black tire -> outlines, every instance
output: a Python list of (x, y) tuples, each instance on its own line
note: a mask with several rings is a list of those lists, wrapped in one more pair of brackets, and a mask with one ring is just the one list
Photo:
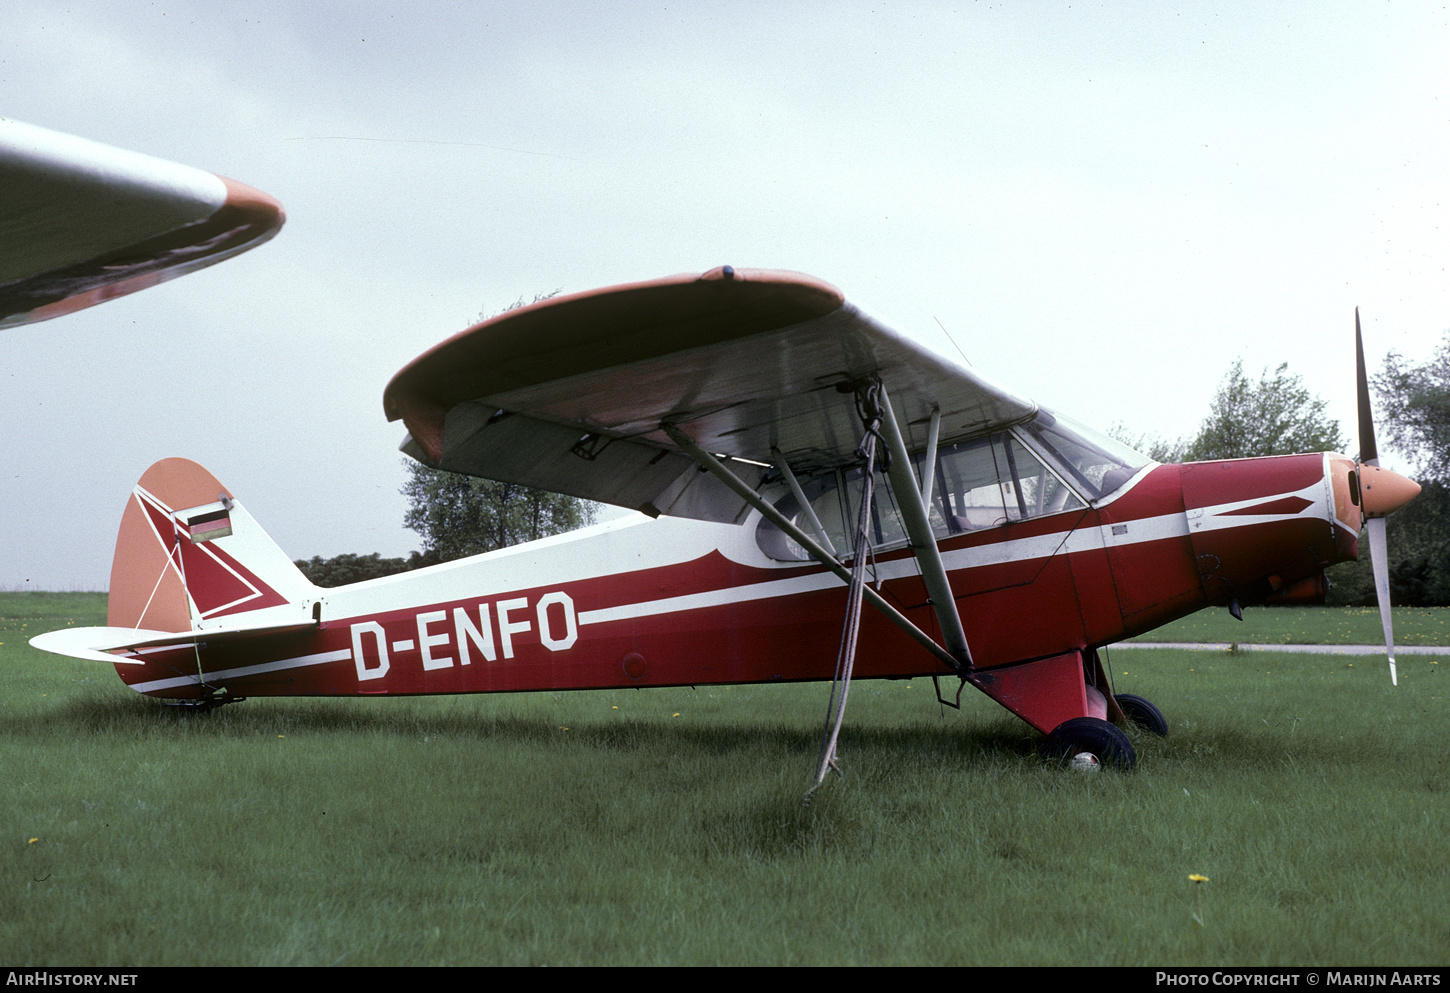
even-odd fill
[(1168, 733), (1168, 724), (1163, 714), (1154, 704), (1142, 697), (1130, 694), (1117, 694), (1115, 697), (1118, 704), (1130, 722), (1160, 737), (1166, 737)]
[(1048, 757), (1071, 761), (1078, 753), (1087, 752), (1095, 756), (1101, 764), (1121, 769), (1130, 769), (1136, 762), (1136, 752), (1126, 734), (1116, 726), (1106, 721), (1090, 717), (1081, 717), (1062, 722), (1046, 739), (1043, 748)]

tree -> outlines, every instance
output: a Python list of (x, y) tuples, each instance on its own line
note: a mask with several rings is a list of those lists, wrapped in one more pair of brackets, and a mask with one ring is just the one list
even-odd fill
[(433, 469), (410, 460), (406, 464), (410, 476), (401, 491), (409, 500), (410, 508), (405, 516), (405, 526), (422, 536), (424, 547), (423, 556), (439, 561), (448, 561), (575, 529), (594, 522), (598, 505), (579, 499), (522, 486)]
[(1287, 373), (1287, 363), (1280, 364), (1271, 377), (1266, 369), (1256, 383), (1243, 373), (1242, 359), (1235, 359), (1213, 398), (1209, 414), (1193, 439), (1171, 441), (1156, 435), (1135, 435), (1122, 424), (1113, 424), (1108, 434), (1159, 462), (1170, 463), (1342, 450), (1345, 442), (1340, 433), (1338, 422), (1325, 417), (1326, 402), (1310, 393), (1299, 376)]
[(1410, 364), (1395, 351), (1386, 357), (1383, 371), (1372, 378), (1387, 438), (1415, 457), (1420, 479), (1450, 483), (1450, 330), (1446, 330), (1444, 339), (1431, 359), (1422, 365)]
[(1341, 450), (1346, 446), (1337, 422), (1325, 415), (1326, 402), (1304, 387), (1300, 376), (1287, 373), (1288, 363), (1281, 363), (1271, 377), (1266, 368), (1256, 383), (1243, 374), (1242, 359), (1236, 359), (1215, 394), (1209, 415), (1194, 438), (1183, 451), (1184, 462)]
[(376, 552), (369, 555), (346, 553), (326, 559), (316, 556), (309, 560), (298, 560), (294, 563), (309, 581), (318, 586), (326, 588), (341, 586), (403, 572), (418, 567), (420, 556), (415, 551), (409, 559), (396, 558), (384, 559)]

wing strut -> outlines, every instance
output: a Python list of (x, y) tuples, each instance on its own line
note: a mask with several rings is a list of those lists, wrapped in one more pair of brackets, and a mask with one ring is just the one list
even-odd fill
[[(963, 626), (930, 523), (923, 492), (913, 477), (911, 462), (890, 401), (882, 386), (881, 403), (884, 413), (882, 425), (891, 457), (887, 471), (888, 480), (895, 498), (935, 614), (948, 650), (957, 661), (952, 667), (959, 672), (971, 672), (973, 664)], [(935, 463), (935, 438), (938, 422), (934, 414), (932, 425), (932, 451), (928, 452), (928, 466)]]
[[(718, 459), (701, 448), (674, 424), (664, 421), (660, 428), (702, 467), (713, 475), (768, 519), (819, 562), (849, 585), (851, 581), (851, 573), (837, 558), (825, 550), (819, 543), (768, 503), (749, 485)], [(880, 596), (876, 591), (866, 585), (863, 596), (890, 620), (952, 670), (958, 672), (964, 672), (963, 663)]]
[(833, 544), (803, 490), (788, 462), (777, 449), (772, 449), (773, 463), (787, 482), (794, 496), (824, 549), (833, 556), (837, 554)]
[(939, 406), (934, 406), (930, 418), (927, 445), (923, 462), (923, 476), (921, 490), (921, 500), (924, 506), (929, 508), (933, 497), (940, 429), (941, 411)]

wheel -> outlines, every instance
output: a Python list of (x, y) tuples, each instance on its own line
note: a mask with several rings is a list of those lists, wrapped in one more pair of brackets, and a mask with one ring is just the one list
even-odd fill
[(1123, 769), (1131, 768), (1136, 763), (1136, 753), (1126, 734), (1112, 723), (1092, 717), (1080, 717), (1063, 722), (1048, 735), (1043, 746), (1044, 752), (1050, 757), (1072, 761), (1080, 752), (1086, 752), (1096, 757), (1101, 764)]
[(1160, 737), (1166, 737), (1168, 733), (1168, 724), (1163, 714), (1153, 703), (1142, 697), (1130, 694), (1116, 694), (1116, 701), (1130, 722)]

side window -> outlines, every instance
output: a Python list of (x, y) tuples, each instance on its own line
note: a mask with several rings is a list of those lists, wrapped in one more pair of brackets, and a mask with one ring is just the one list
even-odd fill
[[(861, 494), (862, 472), (860, 467), (840, 472), (829, 472), (802, 483), (802, 490), (840, 558), (846, 561), (850, 558)], [(868, 525), (873, 546), (878, 549), (899, 544), (908, 539), (884, 474), (880, 475), (874, 484), (872, 506)], [(758, 546), (771, 558), (782, 561), (808, 561), (811, 557), (808, 552), (767, 519), (761, 519), (756, 534)], [(788, 492), (773, 503), (777, 510), (808, 535), (815, 536), (814, 528), (793, 494)]]
[(1008, 518), (1012, 520), (1027, 519), (1085, 507), (1084, 502), (1058, 480), (1031, 451), (1010, 435), (994, 436), (994, 447), (1001, 451), (1000, 462), (1003, 468), (1002, 481)]
[(942, 447), (938, 450), (932, 501), (929, 516), (935, 535), (942, 537), (999, 525), (1009, 520), (998, 472), (998, 458), (992, 438), (982, 438)]
[(1103, 436), (1064, 417), (1042, 409), (1037, 418), (1020, 428), (1025, 436), (1074, 481), (1078, 489), (1094, 499), (1105, 496), (1123, 485), (1152, 460), (1114, 440)]
[[(845, 555), (849, 546), (848, 532), (842, 507), (838, 472), (829, 472), (803, 482), (801, 488), (827, 535), (839, 554)], [(810, 554), (769, 520), (762, 518), (757, 529), (757, 544), (771, 558), (783, 561), (804, 561), (812, 559)], [(816, 536), (808, 515), (804, 514), (794, 495), (787, 491), (783, 497), (774, 501), (775, 508), (808, 535)]]

